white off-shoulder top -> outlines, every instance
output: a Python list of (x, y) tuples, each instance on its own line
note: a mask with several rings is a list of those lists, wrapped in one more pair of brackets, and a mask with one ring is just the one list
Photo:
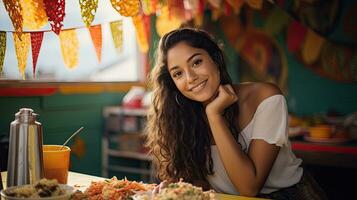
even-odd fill
[[(250, 142), (254, 139), (262, 139), (270, 144), (274, 144), (280, 147), (279, 152), (268, 177), (260, 193), (267, 194), (280, 189), (291, 186), (299, 182), (303, 172), (303, 170), (301, 166), (302, 160), (297, 158), (292, 152), (291, 145), (288, 139), (288, 115), (286, 102), (284, 96), (280, 95), (274, 95), (263, 100), (259, 105), (251, 121), (241, 132), (238, 140), (247, 154)], [(227, 174), (217, 148), (216, 145), (211, 145), (211, 154), (213, 161), (213, 165), (214, 174), (208, 176), (208, 180), (211, 186), (218, 192), (232, 194), (239, 194), (232, 183)]]

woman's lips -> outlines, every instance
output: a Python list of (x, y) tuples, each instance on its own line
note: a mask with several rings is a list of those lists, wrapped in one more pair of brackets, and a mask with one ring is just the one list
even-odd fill
[(189, 91), (195, 92), (200, 91), (203, 87), (204, 89), (205, 84), (206, 86), (207, 80), (204, 81), (190, 88)]

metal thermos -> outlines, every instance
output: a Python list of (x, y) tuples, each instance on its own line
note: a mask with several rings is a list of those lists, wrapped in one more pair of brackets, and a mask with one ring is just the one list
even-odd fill
[(7, 173), (7, 187), (12, 186), (23, 185), (28, 184), (32, 184), (44, 177), (43, 162), (42, 148), (43, 142), (42, 131), (42, 127), (41, 123), (37, 122), (36, 119), (37, 114), (32, 111), (34, 110), (27, 108), (21, 108), (18, 113), (15, 114), (15, 119), (10, 125), (10, 136), (9, 145)]

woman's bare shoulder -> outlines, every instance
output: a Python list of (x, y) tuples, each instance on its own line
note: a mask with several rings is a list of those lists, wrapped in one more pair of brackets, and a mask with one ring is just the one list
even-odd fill
[(248, 105), (255, 110), (262, 101), (267, 98), (274, 95), (281, 94), (283, 94), (282, 93), (278, 86), (272, 83), (258, 82), (245, 82), (235, 86), (235, 88), (237, 88), (239, 95), (240, 98), (247, 102)]

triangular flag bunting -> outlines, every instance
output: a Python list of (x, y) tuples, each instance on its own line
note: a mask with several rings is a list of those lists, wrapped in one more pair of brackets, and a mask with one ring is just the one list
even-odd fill
[(119, 21), (115, 21), (110, 23), (110, 28), (114, 45), (117, 51), (120, 52), (122, 51), (123, 41), (123, 35), (122, 22), (120, 19)]
[(32, 52), (33, 70), (33, 76), (34, 78), (37, 76), (35, 76), (37, 61), (41, 46), (43, 38), (43, 32), (32, 32), (31, 35), (31, 44)]
[(11, 20), (15, 29), (17, 36), (20, 37), (21, 35), (23, 22), (22, 9), (21, 4), (18, 2), (20, 1), (10, 0), (3, 0), (3, 1), (5, 8), (9, 14)]
[(63, 26), (62, 22), (63, 22), (65, 15), (65, 0), (44, 0), (45, 10), (53, 32), (55, 32), (58, 36), (60, 32)]
[(2, 74), (3, 70), (3, 65), (5, 56), (6, 48), (6, 32), (0, 31), (0, 74)]
[(44, 6), (43, 0), (27, 0), (25, 1), (20, 1), (21, 3), (23, 19), (23, 25), (25, 28), (34, 29), (40, 29), (40, 28), (48, 23), (47, 17)]
[(101, 59), (102, 43), (102, 32), (101, 25), (95, 25), (97, 26), (93, 26), (89, 27), (89, 29), (93, 44), (95, 48), (99, 63), (100, 61), (101, 63)]
[(134, 16), (138, 14), (140, 6), (140, 0), (110, 0), (113, 8), (117, 11), (118, 11), (120, 15), (128, 17)]
[(14, 41), (17, 59), (18, 61), (18, 67), (23, 79), (25, 80), (25, 70), (27, 61), (28, 53), (30, 45), (30, 34), (28, 33), (23, 33), (18, 37), (15, 36), (15, 32), (14, 35)]
[(79, 0), (81, 12), (82, 18), (87, 27), (89, 27), (94, 19), (95, 14), (98, 6), (98, 0)]
[(79, 49), (79, 42), (76, 33), (75, 29), (70, 29), (72, 30), (64, 30), (60, 32), (59, 36), (60, 40), (61, 50), (64, 61), (65, 64), (68, 68), (73, 69), (78, 65)]

